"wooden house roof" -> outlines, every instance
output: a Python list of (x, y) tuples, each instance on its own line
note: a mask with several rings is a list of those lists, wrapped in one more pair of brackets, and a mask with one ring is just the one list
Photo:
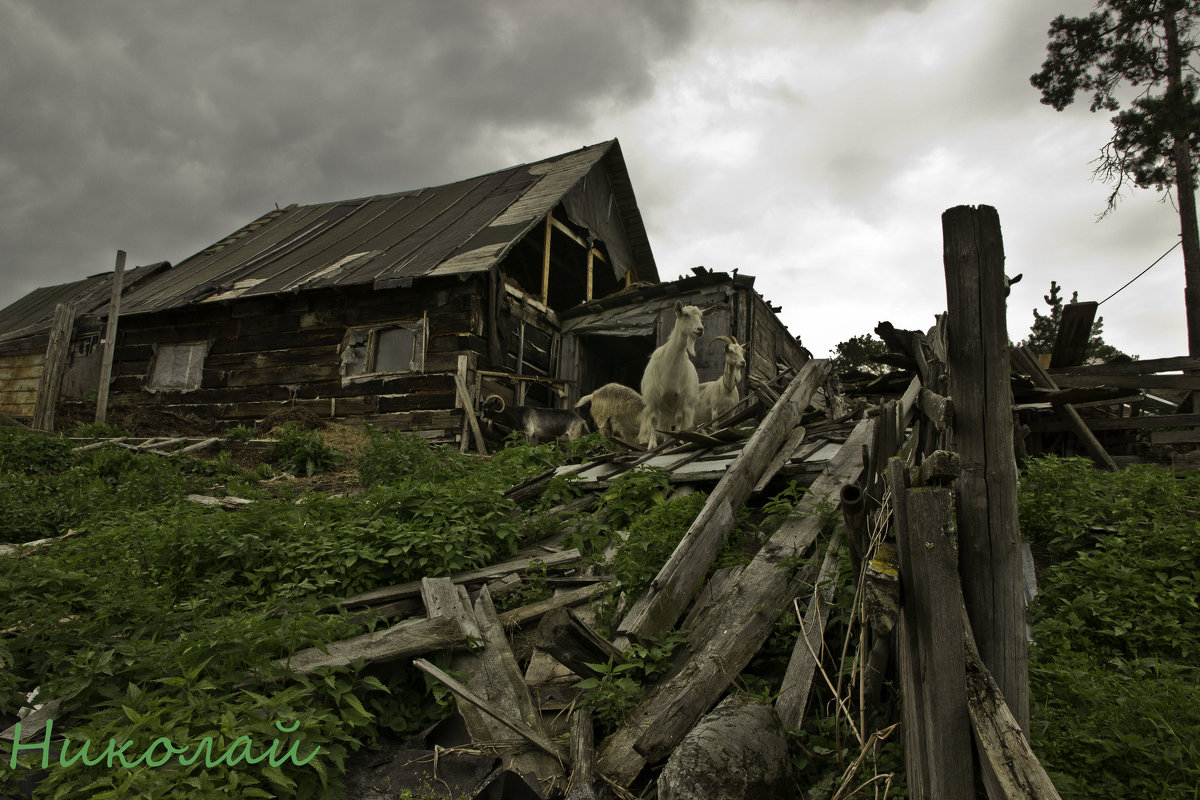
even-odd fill
[(131, 292), (123, 302), (122, 315), (155, 312), (195, 303), (297, 291), (368, 284), (378, 288), (410, 285), (415, 278), (488, 271), (561, 202), (568, 217), (591, 217), (594, 232), (604, 241), (619, 277), (630, 269), (642, 280), (658, 280), (656, 267), (617, 140), (612, 140), (551, 158), (436, 187), (349, 200), (274, 210)]

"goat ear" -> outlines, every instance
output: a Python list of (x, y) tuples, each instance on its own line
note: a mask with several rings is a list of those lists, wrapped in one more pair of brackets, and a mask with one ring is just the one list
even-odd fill
[(681, 300), (677, 300), (674, 309), (676, 315), (679, 316), (682, 314), (683, 304)]

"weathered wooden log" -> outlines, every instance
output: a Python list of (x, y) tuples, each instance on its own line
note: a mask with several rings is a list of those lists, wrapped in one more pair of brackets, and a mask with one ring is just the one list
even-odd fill
[(971, 761), (970, 725), (966, 710), (966, 678), (961, 646), (963, 635), (957, 548), (952, 494), (946, 489), (904, 489), (903, 468), (898, 458), (890, 466), (893, 496), (904, 495), (893, 510), (901, 563), (901, 654), (906, 739), (905, 754), (910, 780), (909, 787), (913, 800), (974, 800), (974, 779)]
[(839, 495), (851, 563), (852, 574), (857, 582), (861, 573), (862, 561), (868, 546), (868, 535), (863, 491), (858, 485), (850, 484), (842, 488)]
[(876, 633), (882, 635), (890, 633), (893, 629), (899, 616), (900, 594), (899, 590), (900, 578), (899, 557), (895, 547), (888, 543), (881, 543), (866, 568), (863, 597), (864, 609), (867, 622)]
[(691, 730), (671, 755), (656, 782), (659, 800), (757, 800), (761, 798), (790, 796), (787, 750), (788, 746), (785, 728), (769, 705), (742, 694), (733, 694), (726, 698)]
[(955, 412), (953, 427), (954, 448), (962, 456), (964, 468), (956, 498), (961, 545), (961, 576), (966, 605), (979, 640), (981, 653), (1006, 694), (1023, 728), (1028, 725), (1028, 662), (1017, 511), (1017, 470), (1013, 449), (1009, 352), (1003, 282), (1003, 246), (998, 215), (993, 207), (959, 207), (943, 213), (944, 256), (948, 305), (948, 371)]
[(801, 623), (801, 630), (793, 649), (775, 704), (776, 711), (784, 726), (797, 731), (802, 728), (813, 680), (823, 648), (824, 630), (829, 617), (827, 610), (835, 591), (838, 577), (837, 552), (840, 545), (840, 535), (835, 534), (830, 541), (817, 580)]
[(785, 438), (794, 429), (816, 390), (828, 374), (829, 362), (820, 358), (806, 362), (715, 488), (697, 518), (642, 597), (637, 601), (620, 624), (618, 631), (633, 638), (658, 636), (675, 624), (695, 594), (733, 523), (735, 512), (749, 497), (751, 490)]
[(764, 470), (752, 490), (753, 494), (761, 493), (784, 465), (793, 455), (805, 436), (805, 428), (801, 425), (793, 429), (777, 452), (775, 456)]
[(107, 315), (106, 327), (97, 394), (97, 402), (94, 420), (97, 424), (106, 422), (106, 415), (120, 310), (124, 281), (124, 271), (127, 255), (125, 251), (117, 250), (114, 273)]
[(969, 623), (964, 614), (964, 649), (966, 657), (967, 703), (983, 777), (990, 800), (1059, 800), (1060, 796), (1030, 746), (1028, 740), (1005, 702), (1001, 691), (980, 658)]
[(599, 672), (587, 665), (611, 662), (619, 664), (624, 662), (621, 652), (589, 626), (568, 608), (557, 608), (547, 614), (537, 628), (537, 646), (580, 677), (599, 676)]
[(570, 730), (571, 764), (570, 788), (565, 800), (599, 800), (599, 794), (596, 790), (596, 756), (594, 746), (594, 735), (591, 711), (586, 707), (579, 707), (572, 713)]
[(553, 610), (582, 604), (607, 591), (609, 583), (597, 583), (569, 590), (559, 591), (552, 597), (503, 612), (499, 617), (500, 622), (505, 629), (520, 627), (540, 618)]
[(619, 785), (629, 786), (647, 762), (657, 762), (666, 756), (686, 733), (717, 700), (762, 645), (800, 586), (788, 566), (803, 558), (819, 534), (822, 522), (816, 506), (838, 493), (842, 485), (853, 481), (863, 469), (862, 446), (871, 440), (873, 420), (862, 420), (802, 500), (739, 576), (736, 592), (722, 593), (728, 601), (713, 605), (710, 613), (695, 626), (713, 632), (695, 645), (696, 649), (675, 676), (657, 685), (624, 725), (601, 744), (599, 770)]
[(383, 663), (411, 658), (416, 655), (450, 649), (466, 644), (468, 640), (461, 626), (454, 619), (442, 617), (433, 619), (420, 618), (403, 621), (388, 628), (318, 647), (308, 648), (276, 662), (298, 674), (309, 674), (322, 667), (345, 666), (360, 658), (370, 663)]

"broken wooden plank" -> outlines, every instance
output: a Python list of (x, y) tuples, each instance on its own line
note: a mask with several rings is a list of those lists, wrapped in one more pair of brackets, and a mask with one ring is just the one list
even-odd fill
[(73, 448), (73, 452), (84, 452), (97, 449), (109, 444), (116, 444), (125, 441), (126, 437), (109, 437), (78, 446)]
[(360, 658), (370, 663), (385, 663), (410, 658), (416, 655), (454, 648), (467, 643), (467, 636), (457, 621), (448, 617), (430, 619), (420, 618), (406, 620), (387, 628), (318, 647), (308, 648), (276, 661), (278, 665), (286, 667), (301, 675), (308, 674), (322, 667), (336, 667), (345, 666)]
[(934, 423), (934, 427), (939, 432), (945, 430), (951, 425), (953, 417), (953, 402), (951, 398), (945, 397), (926, 388), (921, 387), (918, 398), (918, 405), (925, 417)]
[(210, 437), (187, 445), (173, 452), (172, 455), (180, 455), (194, 453), (208, 448), (222, 441), (220, 437)]
[(571, 590), (562, 591), (547, 599), (539, 601), (502, 613), (499, 618), (504, 629), (519, 627), (538, 619), (555, 609), (582, 604), (607, 591), (609, 583), (597, 583)]
[(537, 646), (580, 677), (586, 678), (600, 675), (588, 664), (623, 663), (622, 654), (614, 645), (600, 635), (568, 608), (557, 608), (548, 613), (542, 620), (537, 629)]
[(823, 523), (816, 506), (839, 493), (842, 486), (853, 481), (863, 469), (863, 446), (871, 440), (874, 420), (862, 420), (795, 509), (740, 574), (735, 592), (722, 593), (722, 602), (713, 605), (709, 614), (695, 626), (711, 633), (694, 642), (695, 650), (673, 677), (657, 685), (630, 718), (601, 745), (598, 767), (601, 773), (620, 786), (628, 787), (646, 764), (664, 759), (699, 719), (718, 700), (770, 634), (780, 614), (785, 612), (790, 598), (799, 590), (799, 582), (789, 566), (801, 560), (816, 540)]
[(1053, 376), (1056, 385), (1060, 387), (1104, 387), (1151, 390), (1181, 390), (1194, 391), (1200, 389), (1200, 375), (1194, 374), (1122, 375), (1098, 373), (1087, 373), (1082, 375), (1070, 374), (1061, 374)]
[(837, 553), (841, 538), (836, 533), (829, 542), (822, 565), (805, 613), (800, 621), (801, 629), (791, 655), (775, 704), (775, 708), (783, 725), (789, 729), (798, 730), (802, 728), (813, 680), (823, 648), (824, 630), (828, 619), (827, 608), (833, 597), (838, 576)]
[(1094, 301), (1074, 302), (1063, 305), (1059, 322), (1059, 326), (1053, 347), (1049, 366), (1053, 368), (1061, 368), (1077, 366), (1083, 363), (1085, 352), (1087, 348), (1098, 307), (1098, 303)]
[[(483, 582), (502, 577), (511, 573), (525, 571), (534, 561), (541, 561), (548, 569), (582, 561), (582, 556), (577, 548), (506, 561), (502, 563), (449, 576), (455, 583), (468, 584)], [(421, 591), (421, 579), (402, 584), (371, 590), (337, 601), (336, 606), (350, 607), (379, 604), (418, 596)]]
[(566, 755), (549, 739), (535, 730), (510, 718), (508, 714), (471, 690), (448, 674), (424, 659), (417, 659), (413, 662), (415, 667), (439, 681), (461, 699), (467, 702), (546, 754), (560, 759)]
[(1066, 375), (1087, 375), (1092, 374), (1117, 375), (1143, 375), (1168, 372), (1200, 370), (1200, 357), (1189, 356), (1152, 359), (1144, 359), (1133, 361), (1077, 366), (1062, 368), (1051, 367), (1048, 371), (1055, 378)]
[(752, 494), (758, 494), (765, 490), (767, 486), (787, 461), (791, 460), (805, 435), (805, 426), (796, 426), (791, 432), (772, 460), (764, 470), (752, 490)]
[(694, 596), (733, 523), (736, 510), (747, 500), (753, 487), (784, 439), (794, 429), (816, 390), (828, 374), (830, 363), (822, 358), (807, 361), (710, 495), (704, 507), (668, 560), (619, 625), (619, 632), (634, 638), (656, 637), (673, 626)]
[(1060, 800), (1060, 796), (1007, 705), (997, 684), (981, 660), (964, 609), (963, 620), (963, 641), (966, 658), (967, 706), (983, 776), (990, 800)]
[(198, 504), (219, 507), (228, 510), (239, 508), (246, 505), (252, 504), (254, 501), (249, 499), (234, 497), (217, 497), (194, 494), (189, 494), (184, 499)]
[(916, 485), (923, 486), (948, 484), (960, 477), (962, 470), (962, 460), (957, 452), (944, 450), (937, 450), (927, 455), (918, 468)]

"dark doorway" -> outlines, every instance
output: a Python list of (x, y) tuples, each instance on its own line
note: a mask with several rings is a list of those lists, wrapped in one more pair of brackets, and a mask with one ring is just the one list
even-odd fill
[(641, 378), (646, 365), (655, 347), (654, 337), (650, 335), (641, 336), (597, 335), (579, 336), (580, 360), (579, 393), (585, 395), (608, 383), (619, 383), (640, 391)]

